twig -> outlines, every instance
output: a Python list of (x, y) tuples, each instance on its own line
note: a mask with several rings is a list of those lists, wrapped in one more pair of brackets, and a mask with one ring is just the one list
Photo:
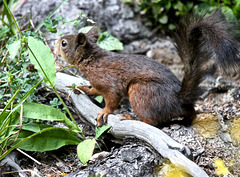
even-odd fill
[(30, 23), (33, 29), (35, 29), (35, 26), (32, 19), (30, 19)]
[(35, 176), (42, 177), (34, 171), (32, 170), (20, 170), (18, 171), (5, 172), (1, 172), (0, 175), (9, 174), (16, 173), (25, 172), (29, 172), (33, 175), (31, 176)]
[(18, 134), (11, 143), (10, 145), (14, 143), (17, 139), (18, 138), (20, 133), (22, 129), (22, 125), (23, 111), (23, 105), (21, 105), (20, 117), (19, 124), (17, 127), (19, 127), (19, 130), (16, 132), (11, 134), (10, 137), (16, 134)]
[(8, 83), (9, 88), (11, 95), (12, 98), (13, 94), (13, 93), (10, 85), (8, 81)]
[(35, 162), (39, 165), (41, 165), (43, 164), (31, 156), (21, 150), (22, 149), (16, 148), (17, 151), (18, 149), (18, 151), (26, 156)]
[(1, 61), (1, 63), (3, 63), (8, 53), (8, 50)]

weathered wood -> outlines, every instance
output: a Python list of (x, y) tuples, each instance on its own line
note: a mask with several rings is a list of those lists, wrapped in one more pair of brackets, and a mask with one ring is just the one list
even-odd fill
[[(179, 166), (192, 176), (197, 177), (204, 177), (208, 176), (198, 165), (193, 162), (183, 155), (180, 151), (190, 152), (189, 148), (177, 142), (170, 137), (159, 129), (145, 123), (139, 121), (129, 120), (125, 120), (121, 121), (119, 116), (113, 115), (109, 115), (108, 120), (108, 124), (112, 127), (109, 133), (111, 133), (114, 137), (119, 138), (123, 138), (126, 136), (135, 136), (140, 139), (145, 141), (157, 150), (164, 158), (168, 158), (173, 164)], [(78, 110), (83, 117), (92, 125), (96, 125), (96, 119), (97, 114), (102, 110), (97, 106), (89, 99), (87, 95), (77, 95), (72, 92), (71, 97)], [(62, 73), (57, 73), (56, 88), (63, 91), (70, 93), (70, 91), (66, 90), (66, 86), (70, 86), (74, 83), (77, 85), (85, 84), (89, 85), (89, 82), (81, 78), (79, 78)]]

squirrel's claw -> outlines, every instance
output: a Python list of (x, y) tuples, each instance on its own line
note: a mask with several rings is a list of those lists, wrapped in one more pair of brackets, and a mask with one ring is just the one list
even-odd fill
[(108, 122), (107, 121), (107, 120), (109, 113), (108, 113), (103, 110), (98, 114), (96, 120), (97, 118), (97, 126), (99, 127)]

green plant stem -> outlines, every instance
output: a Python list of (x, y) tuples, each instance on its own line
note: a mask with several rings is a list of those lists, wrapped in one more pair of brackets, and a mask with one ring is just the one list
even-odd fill
[(56, 72), (61, 72), (67, 69), (72, 68), (77, 66), (75, 65), (74, 65), (61, 69), (58, 71)]
[[(12, 103), (19, 92), (20, 91), (20, 87), (15, 93), (7, 104), (4, 108), (0, 115), (0, 117), (4, 114), (7, 109), (11, 104)], [(1, 129), (1, 128), (0, 127), (0, 129)]]
[(76, 122), (72, 116), (69, 110), (64, 102), (60, 96), (52, 83), (48, 77), (46, 73), (42, 67), (34, 53), (28, 45), (29, 44), (26, 44), (29, 50), (35, 59), (38, 64), (44, 75), (47, 79), (50, 84), (50, 85), (53, 89), (55, 93), (59, 99), (62, 103), (65, 108), (71, 119), (74, 123), (76, 125), (75, 128), (77, 128), (79, 132), (82, 132), (80, 128), (78, 127)]
[(7, 9), (8, 13), (7, 14), (10, 25), (10, 27), (14, 35), (16, 35), (16, 32), (14, 27), (13, 26), (12, 21), (13, 19), (14, 23), (18, 30), (21, 36), (22, 39), (23, 37), (23, 35), (15, 19), (8, 6), (6, 0), (3, 0), (4, 4), (4, 7)]
[[(81, 129), (78, 127), (76, 122), (72, 116), (69, 110), (64, 102), (58, 93), (55, 87), (53, 87), (53, 89), (55, 93), (59, 99), (62, 103), (65, 108), (71, 119), (74, 123), (75, 124), (77, 129), (78, 129), (80, 133), (82, 133)], [(83, 133), (82, 136), (84, 137)]]

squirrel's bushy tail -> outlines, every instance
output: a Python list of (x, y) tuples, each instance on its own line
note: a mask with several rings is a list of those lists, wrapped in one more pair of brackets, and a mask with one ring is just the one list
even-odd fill
[(182, 82), (182, 86), (179, 92), (179, 97), (183, 100), (183, 104), (194, 104), (202, 92), (198, 85), (203, 81), (205, 75), (212, 74), (216, 71), (218, 67), (222, 69), (225, 73), (229, 74), (233, 71), (238, 71), (239, 63), (239, 57), (240, 45), (238, 41), (235, 37), (236, 30), (234, 26), (231, 22), (227, 21), (225, 17), (220, 10), (216, 10), (213, 14), (209, 16), (203, 15), (197, 15), (191, 18), (186, 19), (178, 25), (176, 34), (175, 35), (176, 46), (180, 57), (184, 65), (185, 74)]

